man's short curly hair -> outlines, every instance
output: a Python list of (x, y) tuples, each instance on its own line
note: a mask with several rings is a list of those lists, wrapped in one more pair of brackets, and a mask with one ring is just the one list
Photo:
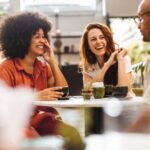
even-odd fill
[(45, 15), (35, 12), (22, 12), (15, 14), (6, 16), (0, 26), (0, 41), (2, 50), (5, 56), (11, 58), (24, 58), (25, 56), (28, 52), (31, 42), (31, 37), (35, 34), (37, 30), (41, 28), (43, 29), (45, 38), (49, 39), (48, 33), (51, 29), (51, 23)]

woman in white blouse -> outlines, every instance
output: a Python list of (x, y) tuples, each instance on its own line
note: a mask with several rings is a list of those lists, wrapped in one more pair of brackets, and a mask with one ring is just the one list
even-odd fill
[(128, 86), (128, 91), (132, 93), (132, 87), (131, 89), (132, 79), (132, 71), (131, 62), (126, 50), (120, 48), (116, 48), (117, 45), (113, 40), (112, 34), (110, 30), (106, 25), (98, 23), (94, 23), (92, 24), (88, 24), (85, 28), (85, 29), (81, 38), (80, 48), (80, 52), (81, 60), (80, 66), (82, 70), (83, 76), (83, 80), (84, 84), (102, 81), (106, 85), (110, 85), (124, 86)]

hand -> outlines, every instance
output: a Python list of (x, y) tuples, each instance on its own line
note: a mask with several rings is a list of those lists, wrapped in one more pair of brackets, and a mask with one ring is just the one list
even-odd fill
[(110, 57), (106, 63), (110, 65), (109, 66), (113, 65), (116, 61), (116, 56), (118, 53), (118, 51), (114, 51), (110, 56)]
[(45, 50), (45, 51), (43, 55), (44, 60), (48, 62), (52, 59), (54, 58), (54, 53), (48, 41), (47, 40), (46, 38), (45, 43), (45, 48), (44, 46)]
[(39, 100), (55, 100), (62, 97), (64, 93), (62, 92), (57, 91), (63, 88), (61, 87), (53, 87), (51, 88), (47, 88), (43, 90), (38, 92), (37, 95)]
[(119, 49), (118, 50), (117, 58), (118, 60), (123, 58), (123, 57), (127, 55), (127, 50), (125, 49), (121, 49), (123, 48)]

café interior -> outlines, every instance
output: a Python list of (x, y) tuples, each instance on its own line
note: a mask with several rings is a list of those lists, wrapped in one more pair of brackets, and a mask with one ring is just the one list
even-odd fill
[[(121, 0), (61, 0), (0, 0), (0, 17), (2, 18), (9, 14), (20, 11), (35, 11), (43, 13), (47, 15), (52, 23), (52, 29), (50, 35), (52, 46), (60, 68), (68, 83), (69, 90), (67, 92), (67, 97), (61, 100), (51, 101), (41, 101), (35, 100), (30, 90), (21, 88), (12, 91), (11, 89), (1, 84), (0, 89), (1, 93), (0, 100), (0, 149), (21, 150), (81, 150), (73, 147), (69, 148), (66, 145), (68, 139), (57, 135), (50, 135), (33, 139), (25, 139), (22, 132), (23, 128), (27, 123), (31, 114), (33, 107), (38, 106), (55, 107), (60, 114), (64, 122), (71, 125), (79, 132), (84, 144), (83, 150), (144, 150), (150, 150), (150, 114), (150, 107), (148, 103), (148, 96), (144, 98), (143, 86), (145, 61), (149, 54), (150, 48), (149, 43), (145, 43), (142, 41), (141, 34), (134, 19), (137, 14), (137, 9), (141, 0), (136, 0), (132, 1), (128, 0), (125, 1)], [(84, 97), (83, 90), (84, 88), (82, 71), (79, 68), (80, 59), (79, 50), (79, 45), (84, 27), (89, 23), (96, 23), (94, 22), (106, 24), (111, 30), (116, 43), (121, 47), (126, 49), (131, 60), (133, 76), (132, 88), (135, 95), (132, 97), (125, 95), (120, 96), (113, 94), (110, 96), (95, 98), (94, 93), (91, 98)], [(3, 60), (3, 54), (1, 54), (0, 60)], [(144, 116), (140, 121), (138, 120), (142, 115)], [(137, 126), (134, 124), (140, 122)]]

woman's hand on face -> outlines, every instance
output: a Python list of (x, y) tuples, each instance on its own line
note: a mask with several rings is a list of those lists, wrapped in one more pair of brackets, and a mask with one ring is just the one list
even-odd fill
[(48, 62), (52, 59), (54, 58), (54, 53), (48, 41), (47, 40), (46, 38), (45, 40), (45, 44), (44, 49), (45, 51), (43, 55), (43, 58)]
[(52, 88), (47, 88), (43, 90), (38, 92), (37, 95), (38, 99), (41, 100), (57, 100), (57, 99), (62, 97), (64, 93), (63, 92), (59, 92), (60, 89), (61, 91), (62, 87), (50, 87)]

